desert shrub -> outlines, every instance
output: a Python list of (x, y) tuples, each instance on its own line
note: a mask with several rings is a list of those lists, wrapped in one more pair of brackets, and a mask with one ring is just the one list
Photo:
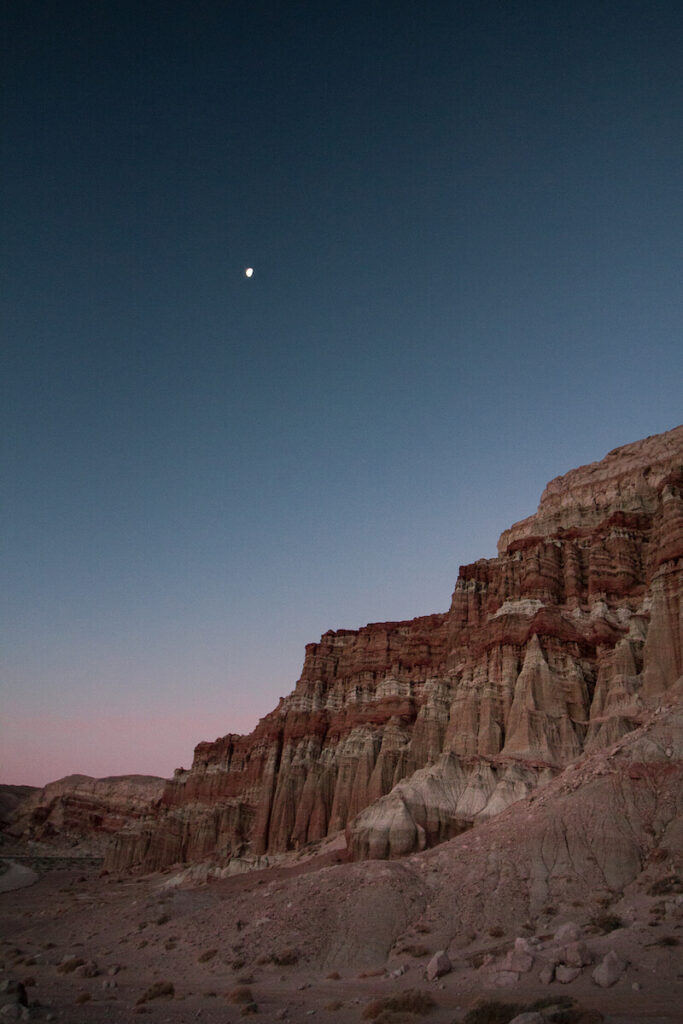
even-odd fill
[(651, 944), (652, 946), (665, 947), (677, 947), (680, 943), (678, 938), (674, 936), (666, 935), (668, 936), (663, 936)]
[(419, 1015), (427, 1015), (437, 1006), (430, 993), (422, 990), (410, 989), (396, 995), (375, 999), (366, 1005), (362, 1013), (362, 1018), (376, 1020), (384, 1013), (399, 1013), (404, 1012)]
[(231, 1003), (238, 1004), (247, 1004), (253, 1002), (253, 994), (251, 989), (247, 986), (237, 986), (228, 994), (228, 998)]
[(419, 943), (405, 944), (400, 948), (399, 952), (407, 954), (416, 958), (420, 958), (429, 955), (430, 951), (429, 948)]
[(465, 1015), (463, 1024), (506, 1024), (525, 1009), (519, 1004), (502, 1002), (494, 1000), (485, 1000), (480, 1002)]
[(290, 966), (296, 964), (299, 959), (299, 954), (296, 949), (288, 948), (277, 954), (274, 954), (272, 959), (275, 964), (279, 966)]
[(237, 971), (241, 970), (244, 966), (246, 962), (244, 958), (238, 957), (231, 961), (231, 966), (233, 970)]
[(612, 914), (603, 914), (592, 919), (591, 923), (593, 927), (605, 934), (624, 927), (624, 921), (618, 915)]
[(208, 949), (201, 954), (198, 959), (198, 962), (202, 963), (207, 962), (211, 960), (215, 957), (217, 953), (217, 949)]
[(149, 1001), (159, 998), (172, 998), (175, 993), (174, 985), (170, 982), (159, 981), (150, 986), (137, 1001), (136, 1005), (141, 1005)]
[(683, 880), (675, 874), (659, 880), (651, 885), (648, 891), (649, 895), (655, 896), (660, 895), (683, 892)]
[(82, 958), (72, 957), (58, 965), (57, 972), (62, 974), (73, 973), (76, 968), (84, 964), (85, 962)]

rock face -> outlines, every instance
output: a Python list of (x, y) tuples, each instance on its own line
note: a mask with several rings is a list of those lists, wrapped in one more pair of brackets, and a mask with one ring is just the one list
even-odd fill
[(191, 771), (181, 771), (167, 784), (155, 815), (119, 834), (108, 862), (117, 868), (142, 864), (151, 869), (179, 861), (263, 856), (299, 847), (344, 828), (353, 857), (395, 857), (436, 844), (490, 818), (553, 777), (582, 754), (617, 742), (638, 725), (644, 706), (673, 691), (683, 676), (683, 427), (615, 450), (601, 461), (570, 472), (547, 485), (536, 514), (508, 529), (500, 538), (498, 556), (461, 567), (450, 611), (408, 621), (372, 624), (361, 629), (331, 631), (307, 648), (303, 671), (295, 689), (248, 737), (231, 735), (197, 746)]
[(26, 791), (20, 801), (16, 801), (4, 824), (4, 835), (7, 841), (45, 844), (50, 847), (73, 848), (78, 845), (81, 852), (103, 853), (111, 840), (111, 836), (135, 820), (149, 814), (151, 809), (161, 797), (166, 781), (157, 777), (132, 775), (97, 779), (81, 775), (72, 775), (51, 783), (43, 788), (18, 787)]

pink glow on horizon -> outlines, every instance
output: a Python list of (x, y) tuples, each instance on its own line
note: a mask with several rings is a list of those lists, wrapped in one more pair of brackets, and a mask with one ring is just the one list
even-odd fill
[(214, 739), (227, 733), (248, 733), (256, 726), (257, 714), (243, 710), (237, 713), (228, 711), (219, 719), (214, 715), (163, 715), (144, 717), (104, 715), (95, 717), (17, 716), (3, 721), (0, 751), (0, 784), (41, 786), (68, 775), (79, 774), (99, 777), (134, 774), (170, 777), (176, 767), (190, 768), (194, 747), (200, 742)]

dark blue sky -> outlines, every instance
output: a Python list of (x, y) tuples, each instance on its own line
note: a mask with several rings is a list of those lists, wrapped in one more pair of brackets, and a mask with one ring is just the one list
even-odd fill
[(675, 2), (290, 2), (27, 2), (4, 5), (2, 13), (3, 547), (3, 781), (40, 782), (69, 771), (170, 773), (200, 739), (250, 728), (297, 680), (305, 643), (326, 630), (447, 609), (459, 564), (493, 554), (499, 532), (534, 509), (547, 479), (623, 444), (683, 421), (682, 285), (683, 5)]

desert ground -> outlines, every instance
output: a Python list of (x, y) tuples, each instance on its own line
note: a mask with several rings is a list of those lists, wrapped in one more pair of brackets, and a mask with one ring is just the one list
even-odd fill
[[(2, 1018), (98, 1024), (128, 1022), (142, 1015), (171, 1024), (194, 1021), (229, 1024), (251, 1015), (262, 1021), (401, 1022), (424, 1020), (439, 1024), (509, 1020), (541, 1001), (546, 1005), (527, 1024), (606, 1021), (610, 1024), (673, 1024), (681, 1019), (683, 980), (681, 901), (679, 881), (664, 874), (654, 895), (644, 895), (641, 887), (600, 917), (605, 906), (592, 906), (590, 893), (574, 907), (548, 908), (534, 923), (516, 921), (501, 907), (500, 926), (463, 934), (449, 944), (450, 971), (430, 981), (426, 968), (444, 942), (442, 905), (449, 878), (440, 871), (443, 848), (398, 861), (347, 863), (340, 841), (260, 872), (202, 881), (175, 870), (143, 876), (104, 874), (97, 859), (61, 857), (6, 860), (4, 877), (24, 884), (0, 893), (0, 1014)], [(570, 943), (592, 961), (566, 983), (539, 981), (539, 970)], [(610, 949), (626, 967), (616, 984), (603, 989), (591, 974)], [(481, 1007), (486, 1000), (513, 1005), (509, 1010)], [(523, 960), (530, 955), (535, 965), (525, 972)], [(602, 924), (586, 925), (586, 914)]]

